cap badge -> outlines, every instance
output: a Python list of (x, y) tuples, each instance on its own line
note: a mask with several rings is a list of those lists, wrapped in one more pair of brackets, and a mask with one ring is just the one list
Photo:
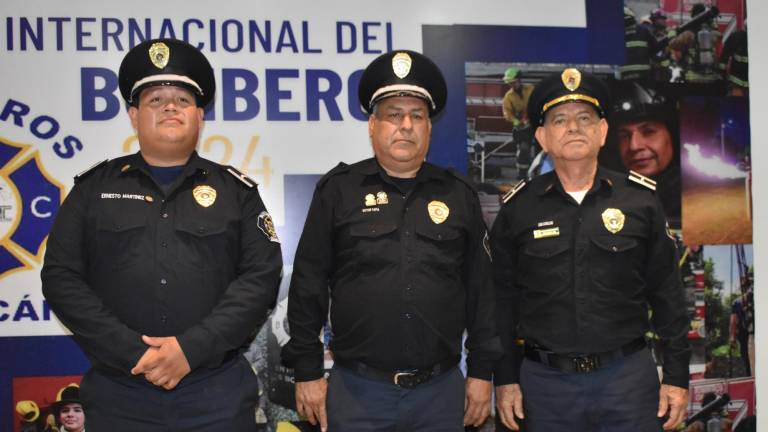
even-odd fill
[(441, 224), (448, 218), (449, 214), (449, 209), (446, 204), (440, 201), (431, 201), (428, 205), (428, 212), (431, 219), (435, 224)]
[(625, 216), (619, 209), (609, 208), (602, 213), (602, 218), (604, 225), (607, 230), (613, 234), (615, 234), (623, 228), (625, 220)]
[(575, 91), (579, 87), (581, 80), (581, 75), (580, 71), (574, 68), (568, 68), (563, 71), (561, 75), (561, 79), (564, 85), (567, 89), (571, 91)]
[(194, 198), (198, 204), (204, 207), (210, 207), (215, 202), (216, 196), (216, 190), (210, 186), (206, 185), (199, 185), (194, 188), (192, 193)]
[(402, 79), (406, 77), (409, 73), (412, 65), (412, 59), (407, 53), (401, 52), (394, 55), (392, 59), (392, 68), (394, 73), (398, 78)]
[(149, 49), (149, 56), (151, 61), (153, 65), (159, 69), (165, 68), (169, 61), (170, 56), (170, 52), (169, 47), (165, 44), (161, 42), (156, 42), (158, 43), (153, 43)]

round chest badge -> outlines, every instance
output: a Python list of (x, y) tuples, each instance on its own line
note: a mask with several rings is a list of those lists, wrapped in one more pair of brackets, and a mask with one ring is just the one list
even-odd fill
[(623, 228), (625, 220), (625, 215), (619, 209), (609, 208), (602, 213), (602, 218), (604, 225), (607, 230), (613, 234), (615, 234)]
[(441, 224), (448, 218), (450, 211), (446, 204), (440, 201), (431, 201), (428, 205), (428, 212), (431, 219), (435, 224)]
[(198, 204), (204, 207), (210, 207), (215, 202), (216, 196), (216, 190), (210, 186), (206, 185), (199, 185), (194, 188), (192, 192), (195, 199)]

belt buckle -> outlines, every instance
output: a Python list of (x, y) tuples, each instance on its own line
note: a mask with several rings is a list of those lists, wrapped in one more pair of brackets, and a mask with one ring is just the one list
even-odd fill
[[(413, 388), (416, 384), (409, 379), (416, 376), (416, 370), (410, 370), (408, 371), (400, 371), (395, 373), (393, 379), (394, 384), (400, 387), (405, 388)], [(403, 383), (400, 379), (404, 379)]]
[(574, 366), (577, 372), (582, 373), (587, 373), (595, 370), (599, 368), (600, 364), (599, 360), (596, 356), (592, 355), (586, 355), (584, 356), (579, 356), (572, 359)]

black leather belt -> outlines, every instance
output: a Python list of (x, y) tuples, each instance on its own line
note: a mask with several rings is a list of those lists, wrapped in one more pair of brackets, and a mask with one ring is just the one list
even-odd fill
[(632, 341), (617, 349), (610, 351), (598, 353), (580, 355), (562, 354), (558, 354), (539, 346), (526, 343), (524, 352), (527, 359), (541, 363), (547, 366), (564, 372), (573, 373), (587, 373), (601, 368), (607, 366), (614, 361), (635, 353), (647, 347), (645, 339), (641, 337)]
[(458, 363), (458, 358), (452, 358), (438, 363), (430, 367), (424, 368), (393, 371), (386, 371), (371, 367), (363, 363), (357, 361), (340, 359), (334, 359), (334, 364), (338, 366), (352, 371), (365, 377), (376, 380), (391, 383), (405, 389), (411, 389), (432, 379), (454, 368)]

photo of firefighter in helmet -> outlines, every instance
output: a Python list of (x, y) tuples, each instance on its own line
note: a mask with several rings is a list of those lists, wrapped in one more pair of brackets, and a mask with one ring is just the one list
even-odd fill
[(612, 94), (613, 98), (610, 113), (611, 134), (610, 141), (601, 154), (602, 163), (619, 171), (635, 171), (656, 181), (657, 192), (671, 227), (681, 228), (681, 189), (679, 125), (676, 99), (667, 92), (663, 86), (635, 81), (613, 82)]

